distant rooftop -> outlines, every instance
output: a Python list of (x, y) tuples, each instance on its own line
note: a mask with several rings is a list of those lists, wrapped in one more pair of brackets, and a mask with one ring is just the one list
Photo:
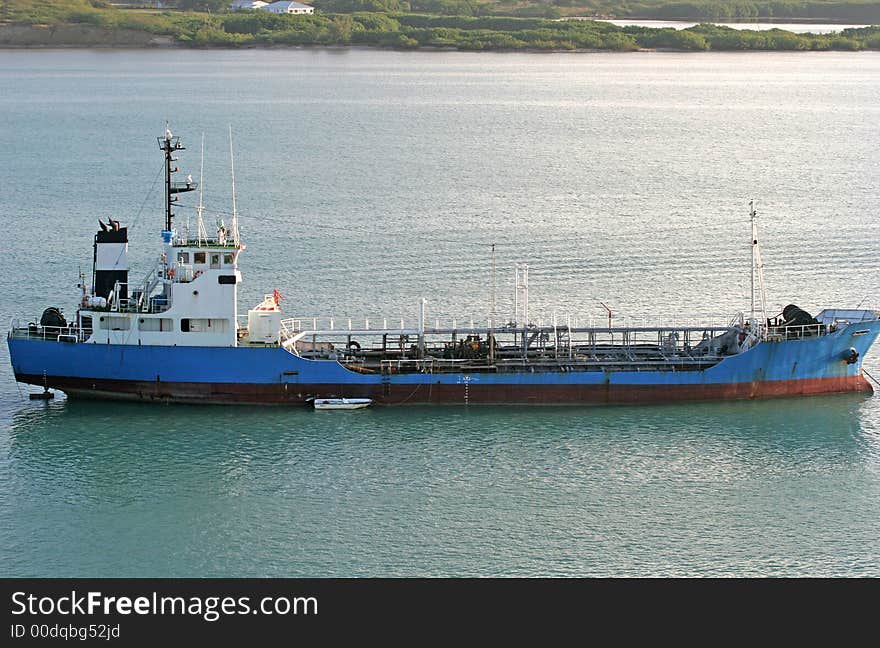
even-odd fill
[(260, 8), (267, 5), (268, 3), (261, 0), (234, 0), (231, 4), (231, 8), (236, 9), (255, 9)]
[(265, 7), (282, 8), (309, 9), (314, 9), (311, 5), (304, 4), (290, 0), (280, 0), (270, 3)]

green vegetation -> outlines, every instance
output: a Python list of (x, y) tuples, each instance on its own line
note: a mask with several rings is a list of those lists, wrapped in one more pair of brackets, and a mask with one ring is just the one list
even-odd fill
[[(694, 0), (690, 1), (670, 0), (640, 0), (636, 2), (606, 3), (623, 5), (625, 13), (612, 10), (619, 16), (637, 16), (641, 18), (720, 21), (724, 20), (751, 19), (827, 20), (862, 23), (880, 23), (880, 4), (874, 0), (851, 0), (847, 1), (823, 0)], [(582, 0), (561, 0), (575, 2)]]
[(376, 12), (475, 16), (496, 15), (555, 18), (574, 15), (628, 18), (720, 21), (742, 19), (772, 19), (829, 20), (864, 23), (880, 23), (880, 2), (875, 0), (603, 0), (314, 0), (314, 6), (321, 11), (328, 13)]
[[(445, 15), (440, 12), (446, 6), (470, 7), (474, 12), (486, 3), (467, 0), (316, 0), (316, 7), (327, 7), (314, 15), (278, 15), (260, 11), (221, 13), (117, 9), (99, 0), (0, 0), (0, 45), (4, 42), (4, 26), (75, 25), (95, 28), (97, 36), (118, 30), (133, 30), (165, 37), (182, 46), (205, 47), (235, 47), (281, 45), (364, 45), (394, 48), (453, 48), (467, 50), (598, 50), (629, 51), (644, 48), (658, 48), (691, 51), (716, 50), (845, 50), (880, 49), (880, 27), (853, 29), (831, 35), (795, 34), (781, 30), (745, 31), (705, 24), (685, 30), (620, 27), (590, 20), (562, 21), (543, 18), (469, 14)], [(425, 13), (411, 13), (413, 5), (424, 8)], [(185, 0), (197, 4), (207, 0)], [(349, 11), (363, 8), (371, 11)]]

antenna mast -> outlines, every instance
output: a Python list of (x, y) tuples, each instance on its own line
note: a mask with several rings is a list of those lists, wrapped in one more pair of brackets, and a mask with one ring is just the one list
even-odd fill
[(489, 335), (489, 361), (494, 364), (495, 354), (495, 343), (493, 331), (495, 316), (496, 318), (496, 269), (495, 242), (491, 246), (492, 281), (490, 302), (489, 325), (488, 329)]
[(197, 238), (199, 246), (203, 244), (207, 244), (207, 233), (203, 219), (203, 185), (204, 163), (204, 146), (205, 136), (203, 131), (201, 139), (200, 181), (199, 196), (199, 203), (197, 209), (198, 220), (197, 221)]
[(171, 232), (174, 215), (172, 208), (173, 204), (178, 200), (176, 194), (195, 190), (199, 186), (188, 178), (187, 182), (172, 182), (172, 174), (180, 170), (176, 167), (172, 167), (172, 163), (178, 160), (173, 156), (173, 152), (186, 149), (182, 145), (178, 136), (173, 136), (167, 121), (164, 136), (157, 138), (160, 148), (165, 153), (165, 197), (166, 209), (165, 230)]
[(233, 240), (236, 246), (240, 246), (240, 241), (236, 206), (235, 187), (234, 162), (232, 132), (231, 125), (229, 125), (230, 163), (231, 161), (232, 191), (232, 226)]
[[(750, 208), (751, 236), (751, 320), (756, 320), (756, 315), (760, 312), (761, 317), (759, 328), (763, 328), (766, 324), (767, 319), (766, 312), (766, 291), (763, 272), (764, 266), (758, 238), (757, 218), (756, 201), (752, 200), (749, 204)], [(759, 292), (760, 306), (759, 312), (756, 302), (756, 287)]]
[(492, 276), (492, 287), (490, 309), (490, 314), (494, 317), (496, 310), (496, 289), (497, 285), (496, 278), (496, 246), (494, 242), (491, 246)]

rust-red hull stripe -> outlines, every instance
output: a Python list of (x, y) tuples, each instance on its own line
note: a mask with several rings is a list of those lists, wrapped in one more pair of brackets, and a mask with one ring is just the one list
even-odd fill
[[(74, 397), (109, 399), (199, 403), (258, 404), (291, 404), (304, 403), (311, 397), (335, 397), (370, 398), (379, 404), (432, 403), (466, 404), (471, 403), (528, 404), (623, 404), (746, 399), (847, 392), (872, 393), (872, 388), (862, 375), (812, 379), (742, 383), (687, 385), (535, 385), (513, 384), (507, 385), (453, 384), (389, 385), (283, 384), (184, 383), (100, 380), (65, 377), (51, 377), (47, 378), (48, 387), (63, 391)], [(19, 381), (43, 386), (44, 376), (17, 375)]]

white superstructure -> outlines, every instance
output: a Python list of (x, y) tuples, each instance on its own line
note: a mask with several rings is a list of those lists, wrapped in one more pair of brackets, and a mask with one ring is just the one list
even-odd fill
[[(237, 299), (241, 274), (238, 268), (238, 257), (244, 248), (240, 241), (236, 214), (229, 229), (220, 221), (214, 236), (208, 236), (201, 218), (202, 208), (200, 199), (197, 238), (179, 237), (172, 227), (177, 194), (196, 190), (198, 186), (189, 176), (185, 182), (172, 182), (172, 175), (177, 172), (175, 153), (184, 148), (168, 129), (158, 140), (166, 159), (166, 218), (161, 251), (153, 267), (139, 283), (129, 280), (127, 230), (114, 221), (102, 226), (95, 238), (93, 285), (90, 291), (83, 285), (78, 324), (85, 343), (98, 344), (169, 346), (232, 347), (248, 332), (243, 328), (239, 334)], [(268, 322), (259, 321), (260, 341), (264, 344), (272, 342), (272, 335), (264, 330), (267, 325), (275, 326), (274, 340), (277, 344), (280, 315), (277, 302)]]
[(156, 266), (141, 283), (125, 285), (117, 282), (107, 299), (108, 307), (100, 309), (81, 308), (80, 315), (85, 329), (90, 322), (92, 331), (87, 343), (183, 346), (237, 346), (237, 288), (242, 276), (237, 267), (237, 259), (242, 249), (230, 243), (222, 245), (214, 239), (200, 245), (195, 241), (167, 242)]

